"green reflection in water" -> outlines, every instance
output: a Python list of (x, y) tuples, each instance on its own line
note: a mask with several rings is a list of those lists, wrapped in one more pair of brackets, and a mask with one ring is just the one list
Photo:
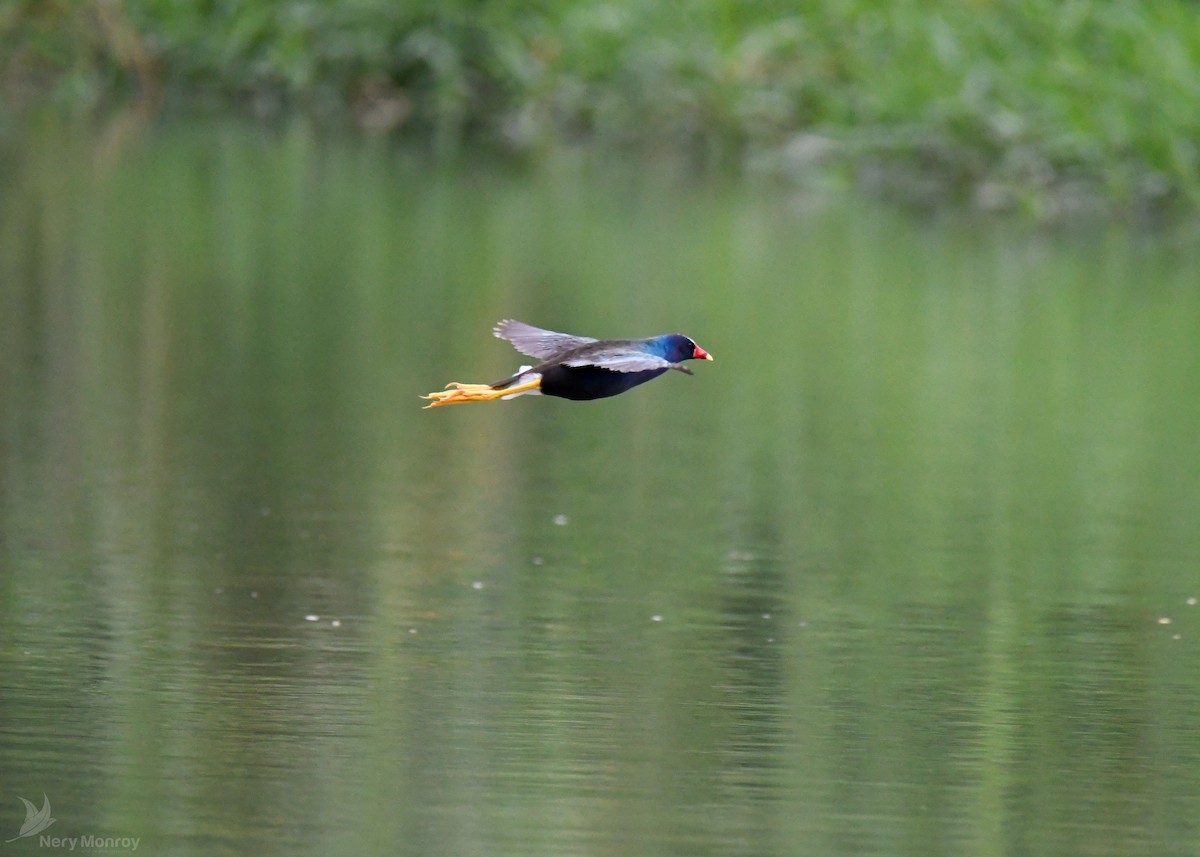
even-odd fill
[[(1021, 234), (992, 224), (911, 222), (886, 211), (646, 168), (559, 161), (523, 171), (490, 164), (439, 169), (391, 145), (183, 124), (154, 132), (113, 160), (87, 135), (37, 127), (3, 153), (0, 205), (0, 835), (16, 835), (26, 798), (51, 797), (58, 835), (139, 835), (149, 853), (682, 854), (1194, 853), (1200, 841), (1197, 628), (1200, 430), (1195, 249), (1118, 232), (1072, 237)], [(417, 395), (452, 380), (487, 381), (510, 372), (521, 359), (488, 331), (507, 316), (596, 337), (685, 331), (716, 356), (716, 363), (589, 405), (531, 398), (422, 413)]]

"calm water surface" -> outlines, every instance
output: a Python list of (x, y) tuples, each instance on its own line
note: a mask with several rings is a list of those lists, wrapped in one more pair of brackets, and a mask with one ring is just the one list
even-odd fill
[[(304, 131), (186, 124), (161, 128), (127, 143), (35, 123), (0, 138), (0, 839), (19, 834), (28, 800), (51, 803), (57, 837), (137, 837), (141, 854), (684, 855), (1197, 855), (1200, 847), (1200, 248), (1193, 240), (1101, 229), (1079, 237), (1024, 233), (993, 223), (915, 220), (855, 202), (683, 175), (668, 166), (609, 166), (557, 157), (536, 168), (435, 164), (387, 143), (326, 141)], [(528, 399), (422, 412), (417, 396), (451, 381), (490, 381), (522, 360), (488, 331), (505, 316), (601, 338), (685, 331), (717, 359), (601, 403)], [(2, 846), (13, 854), (62, 852), (36, 836)]]

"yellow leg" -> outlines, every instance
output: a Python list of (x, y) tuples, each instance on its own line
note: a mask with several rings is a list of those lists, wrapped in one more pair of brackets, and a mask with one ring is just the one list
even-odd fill
[(433, 401), (423, 409), (445, 405), (481, 401), (488, 401), (539, 388), (542, 379), (538, 377), (524, 384), (498, 389), (486, 384), (465, 384), (458, 382), (451, 382), (444, 390), (431, 393), (420, 398)]

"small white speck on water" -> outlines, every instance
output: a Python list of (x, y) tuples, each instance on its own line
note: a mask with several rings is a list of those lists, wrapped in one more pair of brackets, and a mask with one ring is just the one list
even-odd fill
[(418, 633), (418, 632), (417, 628), (413, 627), (408, 628), (408, 633), (414, 635)]
[(268, 506), (263, 506), (260, 510), (261, 516), (266, 517), (271, 514), (271, 508)]
[(1179, 640), (1181, 639), (1181, 635), (1179, 634), (1174, 634), (1172, 637), (1173, 640)]
[(336, 628), (340, 628), (341, 624), (340, 620), (335, 619), (330, 622), (331, 627)]
[(663, 620), (663, 616), (659, 614), (655, 614), (650, 617), (652, 622), (660, 622)]
[(256, 591), (250, 591), (249, 595), (251, 599), (257, 599), (258, 597), (258, 592)]
[(763, 613), (761, 618), (765, 620), (769, 620), (772, 618), (772, 614), (768, 612), (769, 613)]
[(1190, 597), (1186, 600), (1186, 604), (1190, 606), (1195, 606), (1197, 603), (1197, 597)]
[(559, 514), (554, 517), (553, 521), (555, 525), (561, 526), (565, 526), (569, 523), (569, 519), (567, 515), (563, 514)]
[(771, 637), (767, 637), (769, 638), (766, 638), (766, 643), (771, 644), (775, 643), (775, 638)]
[(1172, 622), (1171, 618), (1165, 616), (1157, 618), (1158, 624), (1163, 625), (1168, 625)]
[(544, 559), (540, 556), (536, 556), (532, 558), (532, 564), (536, 566), (540, 566), (544, 564)]
[(224, 587), (219, 586), (215, 588), (214, 593), (217, 595), (222, 595), (224, 592)]
[(804, 628), (806, 628), (808, 624), (806, 620), (802, 620), (797, 623), (797, 627)]
[(319, 621), (320, 617), (316, 614), (306, 614), (304, 618), (305, 621), (314, 622)]
[(475, 581), (471, 584), (471, 588), (475, 590), (480, 590), (484, 588), (484, 585), (482, 581)]

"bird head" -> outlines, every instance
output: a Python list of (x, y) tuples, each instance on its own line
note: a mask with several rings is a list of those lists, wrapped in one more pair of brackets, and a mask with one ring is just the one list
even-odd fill
[(662, 346), (662, 357), (673, 363), (677, 363), (691, 359), (713, 360), (712, 356), (688, 337), (680, 334), (673, 334), (661, 338)]

